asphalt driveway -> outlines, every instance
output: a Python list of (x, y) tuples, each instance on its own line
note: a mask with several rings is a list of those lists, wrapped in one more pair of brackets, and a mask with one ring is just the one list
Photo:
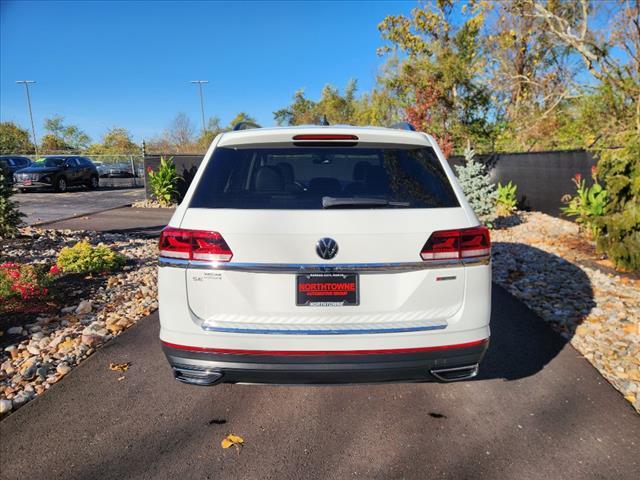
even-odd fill
[[(640, 468), (640, 418), (592, 366), (524, 306), (499, 287), (494, 287), (491, 345), (480, 377), (470, 382), (447, 384), (408, 384), (307, 387), (285, 387), (226, 385), (210, 388), (183, 385), (173, 380), (158, 343), (158, 314), (152, 315), (100, 350), (47, 393), (0, 422), (0, 477), (4, 479), (46, 478), (181, 479), (193, 478), (274, 479), (414, 478), (489, 479), (636, 479)], [(230, 432), (244, 437), (245, 447), (239, 452), (220, 449), (220, 440)], [(108, 370), (109, 362), (132, 362), (130, 370), (119, 381), (120, 373)]]
[(47, 222), (78, 215), (119, 207), (140, 200), (145, 200), (144, 188), (107, 188), (94, 191), (89, 191), (82, 189), (74, 189), (64, 193), (60, 193), (40, 191), (14, 194), (13, 198), (20, 204), (20, 210), (27, 216), (22, 220), (30, 226), (36, 223)]
[(124, 207), (109, 210), (89, 215), (48, 223), (45, 228), (58, 229), (87, 230), (145, 235), (154, 238), (158, 237), (162, 229), (166, 226), (174, 212), (175, 208), (146, 208)]

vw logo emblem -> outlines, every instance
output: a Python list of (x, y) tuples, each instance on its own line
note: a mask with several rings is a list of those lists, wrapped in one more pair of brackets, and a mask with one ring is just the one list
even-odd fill
[(319, 257), (328, 260), (334, 258), (338, 251), (338, 244), (334, 239), (326, 237), (319, 240), (316, 245), (316, 251)]

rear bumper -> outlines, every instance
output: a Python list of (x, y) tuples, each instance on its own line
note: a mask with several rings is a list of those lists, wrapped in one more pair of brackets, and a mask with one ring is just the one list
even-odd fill
[(177, 379), (185, 383), (201, 385), (213, 385), (220, 383), (301, 384), (327, 384), (466, 380), (476, 375), (478, 366), (488, 347), (488, 339), (462, 344), (410, 349), (339, 352), (334, 351), (326, 352), (278, 352), (211, 349), (178, 345), (162, 342), (163, 349)]

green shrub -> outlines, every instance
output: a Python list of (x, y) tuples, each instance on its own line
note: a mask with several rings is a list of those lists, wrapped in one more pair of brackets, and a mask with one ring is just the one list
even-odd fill
[(496, 210), (497, 216), (508, 216), (517, 210), (517, 186), (510, 181), (505, 185), (504, 186), (499, 182), (497, 187)]
[(122, 267), (125, 263), (125, 256), (104, 245), (92, 246), (87, 241), (80, 241), (72, 247), (66, 247), (61, 250), (58, 256), (57, 263), (58, 267), (64, 272), (81, 273), (89, 273), (113, 271)]
[(24, 214), (19, 211), (19, 207), (17, 203), (11, 199), (12, 193), (12, 189), (2, 172), (0, 172), (0, 238), (11, 238), (15, 236), (17, 232), (17, 227), (21, 224)]
[(475, 151), (468, 147), (465, 151), (465, 166), (455, 166), (460, 185), (471, 207), (474, 211), (480, 221), (488, 227), (492, 227), (492, 222), (496, 217), (495, 210), (497, 195), (496, 187), (491, 181), (491, 179), (484, 165), (475, 160)]
[(599, 251), (606, 253), (611, 261), (619, 268), (627, 270), (640, 270), (640, 137), (634, 128), (616, 137), (617, 142), (622, 148), (604, 150), (600, 152), (598, 164), (599, 173), (608, 193), (609, 201), (604, 210), (604, 215), (597, 220), (598, 232), (596, 240)]
[(177, 200), (177, 188), (178, 176), (176, 172), (176, 168), (172, 157), (169, 158), (161, 157), (158, 169), (154, 171), (149, 167), (147, 171), (151, 187), (151, 191), (154, 198), (162, 205), (168, 206)]
[(587, 187), (586, 182), (579, 173), (572, 179), (576, 187), (576, 195), (569, 199), (566, 206), (560, 209), (568, 216), (575, 217), (577, 223), (587, 228), (590, 233), (595, 237), (597, 236), (599, 229), (597, 221), (604, 213), (607, 202), (607, 191), (599, 184), (595, 169), (592, 169), (592, 175), (594, 182), (592, 186)]

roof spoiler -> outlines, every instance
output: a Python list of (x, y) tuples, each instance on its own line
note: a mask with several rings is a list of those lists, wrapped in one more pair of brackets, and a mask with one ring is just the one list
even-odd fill
[(251, 129), (262, 128), (261, 126), (254, 122), (248, 121), (241, 121), (234, 125), (232, 131), (236, 131), (245, 130)]
[(416, 131), (415, 127), (411, 124), (407, 122), (398, 122), (389, 126), (388, 128), (412, 131)]

